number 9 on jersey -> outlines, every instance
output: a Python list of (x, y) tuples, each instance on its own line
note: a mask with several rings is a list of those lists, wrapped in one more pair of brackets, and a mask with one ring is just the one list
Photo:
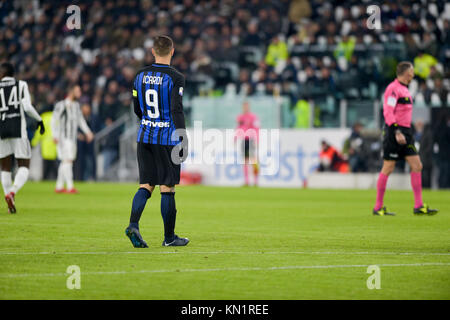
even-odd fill
[(150, 107), (147, 111), (149, 117), (152, 118), (158, 118), (160, 115), (158, 105), (158, 94), (156, 90), (152, 89), (147, 89), (145, 92), (145, 97), (146, 105)]

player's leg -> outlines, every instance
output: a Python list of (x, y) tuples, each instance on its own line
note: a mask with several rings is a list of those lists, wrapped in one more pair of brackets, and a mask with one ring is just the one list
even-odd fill
[(249, 181), (249, 161), (250, 145), (250, 141), (247, 137), (243, 142), (244, 160), (243, 168), (244, 172), (245, 186), (247, 186), (250, 184)]
[(253, 162), (253, 167), (254, 181), (254, 185), (257, 186), (258, 184), (259, 170), (259, 166), (257, 162), (255, 162), (254, 164)]
[(125, 233), (132, 243), (135, 248), (147, 248), (148, 246), (146, 242), (143, 239), (139, 231), (139, 223), (142, 213), (145, 208), (147, 201), (150, 197), (155, 187), (149, 184), (140, 184), (139, 188), (135, 195), (133, 199), (129, 225), (126, 229)]
[(160, 185), (161, 199), (161, 213), (164, 225), (164, 240), (162, 244), (164, 246), (184, 246), (188, 244), (189, 240), (190, 239), (178, 237), (175, 233), (176, 213), (177, 213), (175, 199), (175, 186)]
[(12, 156), (7, 156), (1, 159), (1, 168), (2, 166), (1, 173), (1, 181), (5, 196), (11, 191), (12, 183), (12, 171), (11, 173), (12, 165)]
[(434, 209), (429, 208), (426, 204), (423, 203), (422, 196), (422, 170), (423, 166), (420, 159), (419, 155), (413, 155), (404, 157), (410, 166), (411, 170), (410, 174), (411, 178), (411, 185), (413, 190), (414, 198), (414, 211), (413, 209), (414, 214), (424, 214), (433, 215), (437, 213), (438, 211)]
[(62, 168), (64, 180), (66, 185), (67, 189), (66, 193), (75, 194), (79, 192), (74, 188), (73, 175), (73, 160), (65, 160), (63, 161), (62, 162)]
[(63, 162), (65, 158), (64, 148), (62, 139), (61, 139), (57, 145), (57, 156), (59, 161), (56, 180), (55, 191), (57, 193), (62, 193), (66, 191), (64, 188), (65, 175), (64, 174), (64, 166)]
[(31, 155), (31, 148), (29, 140), (26, 138), (21, 138), (19, 139), (14, 139), (14, 153), (15, 157), (18, 161), (18, 169), (14, 179), (14, 182), (11, 191), (15, 195), (23, 186), (27, 182), (29, 174), (29, 170)]
[(78, 192), (74, 187), (73, 176), (73, 164), (76, 158), (77, 150), (76, 141), (69, 140), (65, 140), (65, 148), (66, 148), (65, 152), (66, 154), (63, 166), (65, 181), (67, 189), (66, 193), (75, 194), (79, 193)]
[(151, 148), (147, 145), (138, 142), (137, 147), (137, 155), (139, 174), (139, 178), (140, 184), (139, 188), (135, 194), (133, 199), (129, 225), (126, 229), (125, 233), (132, 243), (135, 248), (148, 248), (147, 244), (143, 239), (139, 231), (139, 223), (142, 213), (145, 208), (147, 201), (150, 197), (155, 187), (151, 181), (155, 181), (155, 170), (154, 161), (151, 152)]
[(259, 167), (257, 153), (257, 145), (255, 141), (253, 139), (251, 142), (251, 145), (249, 157), (252, 165), (254, 180), (254, 186), (257, 186), (258, 184)]
[(250, 182), (249, 177), (249, 161), (247, 157), (246, 159), (245, 157), (244, 162), (243, 168), (244, 172), (245, 186), (249, 186)]
[(16, 213), (15, 201), (14, 196), (11, 192), (12, 184), (12, 175), (11, 171), (12, 167), (12, 156), (7, 156), (1, 159), (2, 170), (1, 173), (1, 181), (5, 196), (5, 200), (7, 204), (9, 213)]
[(9, 193), (12, 185), (12, 156), (14, 152), (12, 145), (12, 139), (0, 139), (0, 145), (1, 177), (1, 181), (5, 196)]
[(60, 160), (58, 167), (57, 174), (55, 190), (56, 193), (61, 193), (65, 191), (64, 186), (64, 170), (63, 161)]
[(29, 176), (29, 169), (31, 154), (31, 147), (28, 138), (15, 138), (10, 140), (10, 143), (14, 153), (14, 155), (18, 162), (18, 169), (12, 185), (8, 194), (5, 198), (9, 205), (9, 209), (11, 213), (16, 212), (15, 203), (15, 196), (18, 191), (22, 188), (27, 181)]
[(11, 188), (11, 192), (12, 192), (14, 196), (24, 185), (27, 181), (29, 176), (29, 173), (30, 159), (17, 159), (18, 163), (18, 168), (17, 172), (15, 176), (13, 185)]
[(129, 227), (139, 229), (139, 223), (142, 213), (145, 208), (146, 202), (150, 198), (155, 186), (151, 186), (150, 184), (140, 184), (139, 188), (135, 194), (132, 204), (132, 209), (131, 211)]
[(386, 187), (389, 175), (394, 171), (396, 162), (393, 160), (385, 160), (383, 161), (383, 165), (377, 181), (377, 189), (376, 202), (373, 211), (373, 215), (395, 215), (388, 212), (383, 204), (385, 191), (386, 191)]

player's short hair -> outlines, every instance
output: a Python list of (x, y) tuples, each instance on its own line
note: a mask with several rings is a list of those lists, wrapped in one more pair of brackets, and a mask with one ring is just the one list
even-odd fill
[(12, 63), (8, 62), (3, 62), (0, 66), (0, 73), (2, 76), (3, 77), (9, 76), (10, 77), (14, 76), (15, 70), (14, 66)]
[(399, 76), (400, 76), (405, 73), (404, 72), (413, 67), (412, 63), (408, 61), (403, 61), (399, 63), (398, 64), (396, 70), (396, 75)]
[(71, 92), (77, 87), (80, 87), (81, 88), (80, 84), (77, 82), (71, 82), (73, 83), (69, 83), (68, 86), (68, 91)]
[(155, 37), (154, 40), (153, 48), (156, 54), (159, 56), (163, 57), (169, 55), (173, 47), (173, 40), (169, 37), (164, 35), (160, 35)]

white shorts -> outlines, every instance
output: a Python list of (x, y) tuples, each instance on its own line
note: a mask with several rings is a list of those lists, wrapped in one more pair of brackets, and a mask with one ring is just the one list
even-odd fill
[(5, 158), (13, 154), (16, 159), (31, 159), (31, 150), (30, 143), (28, 138), (8, 138), (6, 139), (0, 139), (0, 158)]
[(58, 159), (62, 161), (66, 160), (70, 161), (74, 161), (76, 159), (77, 147), (76, 142), (73, 141), (68, 139), (63, 139), (65, 140), (60, 140), (57, 145), (57, 151)]

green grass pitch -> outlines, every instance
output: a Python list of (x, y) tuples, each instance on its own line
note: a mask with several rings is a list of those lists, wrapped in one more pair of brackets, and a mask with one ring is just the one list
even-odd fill
[[(54, 183), (28, 183), (16, 197), (17, 215), (8, 215), (5, 202), (0, 205), (0, 299), (247, 299), (450, 299), (450, 191), (424, 191), (424, 201), (441, 210), (437, 216), (414, 216), (412, 212), (413, 192), (388, 190), (384, 199), (389, 209), (397, 213), (396, 217), (376, 217), (371, 214), (375, 190), (328, 190), (206, 187), (202, 186), (182, 186), (177, 188), (176, 198), (178, 212), (176, 233), (191, 239), (188, 247), (174, 248), (162, 247), (162, 226), (159, 191), (154, 192), (141, 218), (141, 233), (149, 245), (149, 249), (134, 249), (124, 232), (128, 222), (132, 199), (136, 190), (135, 184), (77, 184), (80, 195), (53, 194)], [(81, 271), (81, 288), (71, 290), (66, 287), (69, 265), (78, 265)], [(368, 290), (368, 265), (379, 265), (381, 289)]]

